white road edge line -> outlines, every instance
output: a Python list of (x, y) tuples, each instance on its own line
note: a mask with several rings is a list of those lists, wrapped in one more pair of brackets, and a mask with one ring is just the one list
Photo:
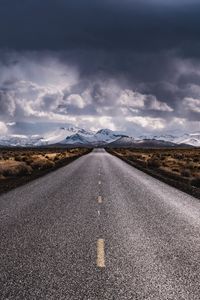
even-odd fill
[(104, 239), (98, 239), (97, 242), (97, 267), (102, 268), (106, 267), (105, 266), (105, 244)]

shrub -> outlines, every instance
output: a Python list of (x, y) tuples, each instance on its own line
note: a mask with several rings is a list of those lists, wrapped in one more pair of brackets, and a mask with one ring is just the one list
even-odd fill
[(32, 162), (31, 165), (31, 166), (33, 169), (42, 170), (54, 167), (55, 166), (54, 162), (47, 160), (36, 160)]
[(195, 187), (200, 188), (200, 177), (198, 177), (192, 180), (191, 181), (191, 185)]
[(26, 165), (26, 163), (20, 162), (21, 163), (10, 164), (6, 163), (2, 165), (0, 165), (0, 174), (6, 177), (10, 177), (23, 176), (30, 174), (32, 172), (32, 168), (31, 167)]
[(147, 163), (148, 167), (153, 168), (159, 168), (161, 165), (160, 161), (158, 159), (154, 158), (150, 159), (149, 159)]
[(195, 166), (193, 162), (190, 162), (185, 165), (186, 169), (194, 169)]
[(58, 154), (54, 157), (54, 161), (57, 161), (61, 159), (61, 158), (60, 154)]
[(188, 169), (184, 169), (181, 171), (181, 175), (184, 177), (190, 177), (191, 175), (191, 171)]
[(26, 163), (26, 164), (31, 165), (33, 162), (34, 161), (33, 158), (27, 158)]
[(3, 158), (5, 160), (9, 160), (10, 156), (8, 155), (4, 155)]
[(198, 157), (195, 157), (193, 160), (194, 163), (199, 162), (200, 160)]
[(15, 155), (14, 157), (15, 161), (23, 161), (23, 157), (19, 155)]
[(135, 159), (142, 159), (142, 155), (138, 154), (134, 156), (137, 158)]
[(161, 156), (161, 158), (159, 158), (163, 161), (164, 161), (166, 157), (165, 156)]
[(172, 168), (172, 171), (175, 172), (179, 172), (179, 169), (177, 168)]

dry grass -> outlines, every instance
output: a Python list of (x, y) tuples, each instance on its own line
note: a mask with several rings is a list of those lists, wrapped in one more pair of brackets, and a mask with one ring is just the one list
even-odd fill
[(5, 180), (11, 178), (15, 178), (29, 175), (37, 171), (44, 170), (49, 170), (61, 165), (71, 158), (82, 155), (82, 154), (86, 153), (87, 149), (74, 148), (76, 149), (55, 149), (5, 149), (0, 152), (0, 180)]
[(1, 160), (0, 163), (0, 177), (1, 179), (5, 179), (6, 177), (10, 177), (23, 176), (31, 173), (33, 169), (24, 162), (20, 162), (12, 160), (7, 160), (7, 159), (5, 160)]
[(156, 170), (161, 173), (178, 180), (182, 180), (196, 187), (200, 188), (200, 149), (157, 149), (153, 150), (149, 149), (137, 149), (139, 150), (131, 149), (118, 149), (113, 151), (117, 153), (117, 154), (146, 168)]

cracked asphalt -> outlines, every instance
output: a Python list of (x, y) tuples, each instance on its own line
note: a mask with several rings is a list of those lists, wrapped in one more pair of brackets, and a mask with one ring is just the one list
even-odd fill
[(78, 159), (69, 165), (5, 194), (0, 196), (0, 299), (15, 300), (50, 299), (120, 300), (131, 299), (144, 300), (200, 300), (200, 201), (136, 169), (101, 149), (97, 149), (92, 152)]

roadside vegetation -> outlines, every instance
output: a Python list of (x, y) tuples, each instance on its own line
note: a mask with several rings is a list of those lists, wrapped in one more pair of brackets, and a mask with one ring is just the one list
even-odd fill
[(6, 148), (0, 150), (0, 193), (7, 191), (13, 188), (45, 174), (56, 169), (65, 165), (77, 158), (89, 152), (90, 150), (85, 148), (63, 149), (48, 149), (44, 148), (39, 149), (33, 148), (34, 149), (26, 148)]
[(134, 166), (160, 179), (162, 179), (166, 182), (187, 192), (192, 193), (195, 197), (200, 197), (200, 148), (193, 148), (191, 149), (117, 149), (110, 150), (108, 151), (114, 154), (128, 162)]

